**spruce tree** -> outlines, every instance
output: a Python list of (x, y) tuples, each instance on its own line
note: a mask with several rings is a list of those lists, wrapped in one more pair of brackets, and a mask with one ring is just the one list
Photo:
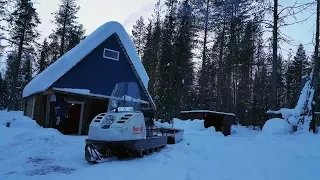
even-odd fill
[(154, 53), (152, 46), (154, 42), (153, 41), (152, 35), (153, 31), (152, 23), (151, 19), (146, 29), (146, 41), (144, 47), (143, 45), (142, 62), (146, 71), (149, 76), (149, 78), (153, 71), (152, 64), (156, 64), (152, 62), (151, 61), (152, 57)]
[(286, 77), (287, 91), (287, 96), (288, 106), (291, 108), (295, 107), (298, 100), (299, 94), (300, 96), (301, 79), (303, 75), (307, 75), (305, 74), (308, 70), (308, 65), (306, 53), (302, 44), (300, 44), (294, 57), (292, 62), (287, 62), (289, 63)]
[[(17, 110), (16, 104), (19, 98), (20, 98), (19, 93), (20, 95), (19, 90), (15, 89), (17, 88), (20, 82), (18, 81), (19, 77), (19, 76), (14, 77), (14, 69), (16, 65), (17, 62), (16, 57), (17, 59), (17, 54), (15, 53), (10, 53), (7, 58), (6, 61), (6, 70), (5, 74), (4, 79), (7, 83), (7, 92), (6, 96), (8, 101), (8, 110)], [(11, 83), (15, 80), (13, 79), (16, 78), (15, 83), (16, 84)], [(14, 90), (14, 92), (11, 91)]]
[(160, 16), (161, 10), (160, 1), (158, 1), (155, 7), (155, 14), (154, 21), (153, 19), (154, 24), (150, 21), (149, 25), (148, 23), (146, 38), (146, 43), (143, 50), (142, 57), (142, 61), (145, 68), (150, 78), (149, 82), (149, 86), (148, 88), (151, 94), (154, 98), (156, 97), (155, 90), (156, 86), (155, 85), (157, 78), (157, 68), (159, 61), (160, 56), (161, 38), (161, 21)]
[(58, 37), (55, 33), (49, 35), (49, 46), (50, 48), (48, 54), (48, 60), (49, 65), (50, 65), (56, 61), (59, 57), (59, 46), (60, 48), (59, 43)]
[(199, 83), (198, 81), (199, 89), (199, 100), (198, 102), (201, 109), (205, 109), (208, 108), (208, 103), (209, 103), (207, 98), (209, 97), (209, 87), (208, 85), (210, 69), (209, 68), (210, 65), (208, 49), (210, 31), (212, 28), (214, 22), (213, 15), (215, 14), (213, 10), (214, 10), (213, 5), (214, 5), (212, 0), (205, 0), (203, 1), (199, 1), (195, 2), (195, 5), (197, 9), (197, 13), (196, 14), (198, 21), (198, 31), (201, 32), (201, 38), (198, 42), (201, 47), (201, 67), (199, 73)]
[(284, 84), (285, 84), (285, 78), (284, 63), (282, 56), (279, 55), (278, 57), (277, 64), (277, 105), (278, 107), (282, 107), (285, 106), (285, 96), (286, 92)]
[(193, 10), (190, 4), (190, 0), (184, 0), (180, 6), (178, 11), (177, 24), (178, 24), (177, 31), (173, 44), (173, 61), (171, 66), (175, 67), (175, 71), (173, 71), (171, 75), (174, 79), (173, 82), (175, 97), (175, 101), (171, 102), (175, 105), (174, 114), (177, 115), (179, 111), (183, 109), (185, 110), (190, 107), (190, 105), (187, 99), (190, 98), (194, 78), (193, 65), (192, 59), (193, 57), (192, 49), (194, 48), (195, 28), (195, 19), (193, 15)]
[(1, 34), (1, 30), (4, 30), (3, 24), (1, 22), (3, 21), (7, 21), (5, 20), (9, 19), (7, 12), (8, 1), (6, 0), (0, 0), (0, 23), (1, 23), (0, 26), (0, 36)]
[(36, 70), (38, 74), (40, 73), (49, 66), (49, 52), (50, 50), (49, 45), (46, 38), (45, 38), (42, 45), (41, 46), (39, 55), (38, 59), (36, 63)]
[(156, 101), (158, 109), (158, 115), (159, 115), (166, 120), (169, 120), (173, 118), (175, 114), (175, 106), (173, 102), (177, 101), (176, 100), (175, 84), (175, 80), (174, 73), (178, 67), (174, 66), (173, 45), (173, 40), (175, 33), (175, 18), (176, 4), (177, 4), (176, 0), (167, 0), (165, 3), (168, 8), (168, 11), (165, 18), (162, 33), (162, 40), (160, 57), (157, 69), (157, 74), (156, 91), (157, 98)]
[(8, 82), (11, 86), (10, 91), (9, 102), (9, 110), (19, 109), (19, 105), (18, 101), (20, 100), (21, 96), (18, 95), (22, 93), (16, 88), (19, 84), (18, 77), (21, 72), (20, 70), (21, 66), (22, 59), (24, 54), (31, 53), (34, 51), (36, 45), (36, 41), (39, 36), (39, 34), (36, 28), (40, 23), (39, 17), (37, 12), (32, 3), (28, 0), (16, 0), (14, 5), (14, 9), (12, 14), (13, 18), (11, 23), (12, 27), (10, 31), (11, 39), (17, 51), (15, 55), (11, 60), (15, 61), (14, 63), (10, 62), (9, 64), (14, 65), (10, 68), (12, 68), (12, 76)]
[(239, 84), (237, 88), (237, 102), (236, 106), (237, 114), (238, 115), (240, 119), (249, 118), (248, 113), (251, 107), (251, 100), (250, 95), (251, 97), (250, 88), (250, 76), (251, 66), (253, 62), (254, 54), (254, 34), (255, 28), (253, 23), (249, 22), (246, 26), (243, 38), (241, 41), (239, 48), (240, 49), (239, 60), (238, 58), (239, 63), (237, 69), (238, 67), (238, 84)]
[(3, 26), (3, 22), (5, 22), (8, 18), (7, 12), (6, 10), (7, 2), (8, 4), (7, 0), (0, 0), (0, 57), (1, 57), (3, 52), (2, 52), (4, 47), (1, 44), (2, 36), (3, 38), (4, 34), (3, 31), (5, 30), (5, 26)]
[(85, 37), (85, 32), (84, 28), (82, 24), (78, 25), (75, 25), (68, 34), (67, 39), (67, 46), (66, 51), (69, 51), (70, 50), (81, 42)]
[(1, 71), (0, 73), (0, 109), (2, 110), (6, 109), (8, 104), (7, 93), (7, 84), (3, 76), (2, 75)]
[(6, 13), (6, 10), (7, 0), (0, 0), (0, 18), (4, 18)]
[[(135, 25), (133, 25), (132, 34), (132, 40), (134, 44), (136, 49), (139, 56), (142, 56), (142, 54), (144, 47), (146, 39), (146, 33), (144, 21), (143, 17), (142, 16), (137, 20)], [(151, 24), (149, 24), (149, 29), (150, 31)]]
[(33, 70), (32, 65), (32, 55), (30, 54), (26, 54), (24, 58), (24, 61), (22, 62), (21, 71), (20, 76), (21, 74), (21, 79), (22, 87), (24, 88), (32, 79)]
[[(73, 34), (74, 30), (75, 32), (80, 31), (80, 35), (81, 34), (83, 29), (81, 25), (80, 27), (76, 21), (78, 17), (76, 15), (80, 8), (77, 4), (75, 0), (61, 0), (59, 5), (59, 9), (55, 12), (54, 13), (54, 23), (56, 26), (55, 30), (54, 28), (54, 33), (59, 39), (59, 57), (60, 57), (67, 51), (72, 48), (75, 43), (72, 43), (69, 45), (70, 36), (71, 37), (76, 34)], [(72, 39), (74, 40), (76, 38), (70, 38)]]

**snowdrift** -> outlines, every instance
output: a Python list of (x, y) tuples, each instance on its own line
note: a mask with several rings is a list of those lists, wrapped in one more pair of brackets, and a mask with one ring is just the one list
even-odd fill
[(266, 134), (269, 135), (284, 135), (289, 134), (291, 130), (291, 126), (290, 125), (286, 120), (278, 118), (274, 118), (269, 120), (268, 120), (263, 127), (262, 131)]
[[(59, 138), (63, 136), (60, 132), (55, 129), (49, 128), (43, 128), (38, 125), (35, 120), (25, 116), (23, 116), (23, 112), (18, 111), (14, 112), (0, 111), (0, 145), (13, 145), (22, 144), (29, 145), (25, 142), (28, 142), (33, 145), (33, 143), (37, 144), (42, 143), (47, 143), (56, 144), (59, 142)], [(10, 128), (6, 127), (6, 123), (10, 122)]]
[(204, 120), (184, 120), (176, 119), (176, 117), (173, 121), (173, 124), (169, 124), (168, 122), (161, 123), (156, 121), (155, 124), (158, 127), (170, 128), (183, 129), (187, 132), (198, 131), (200, 131), (205, 130), (204, 125)]
[[(151, 176), (155, 180), (171, 179), (184, 180), (188, 179), (197, 180), (220, 179), (247, 179), (251, 180), (262, 179), (283, 180), (319, 179), (318, 166), (320, 158), (319, 145), (319, 135), (307, 134), (296, 136), (282, 136), (266, 138), (265, 133), (242, 126), (231, 126), (236, 134), (226, 137), (214, 132), (213, 128), (205, 129), (201, 120), (187, 121), (175, 119), (173, 127), (177, 128), (184, 128), (185, 132), (183, 142), (167, 147), (162, 151), (140, 159), (113, 161), (99, 165), (88, 165), (84, 158), (84, 142), (87, 136), (64, 136), (54, 129), (43, 128), (36, 125), (34, 121), (27, 117), (23, 117), (22, 112), (0, 112), (0, 165), (0, 179), (11, 180), (21, 179), (26, 180), (36, 180), (40, 179), (53, 180), (68, 180), (72, 179), (83, 180), (91, 179), (104, 180), (108, 177), (112, 179), (123, 180), (130, 179), (149, 180)], [(274, 134), (285, 133), (285, 120), (274, 119), (265, 124), (263, 131), (268, 133), (270, 128)], [(13, 117), (17, 118), (10, 128), (5, 127), (4, 122)], [(171, 124), (155, 122), (157, 126), (173, 126)], [(275, 132), (273, 126), (284, 128)], [(299, 169), (299, 173), (292, 173), (294, 169)]]
[(10, 112), (6, 111), (0, 111), (0, 127), (6, 126), (7, 123), (10, 123), (10, 128), (37, 128), (41, 127), (36, 123), (36, 121), (31, 119), (31, 118), (24, 116), (22, 111), (14, 111)]
[(165, 123), (161, 123), (156, 121), (155, 124), (157, 127), (162, 128), (160, 127), (167, 128), (183, 129), (185, 134), (204, 134), (219, 135), (223, 136), (224, 135), (220, 132), (216, 132), (215, 128), (213, 127), (205, 128), (204, 125), (204, 120), (194, 119), (196, 120), (179, 120), (181, 119), (174, 118), (173, 120), (173, 124), (170, 124), (166, 122)]

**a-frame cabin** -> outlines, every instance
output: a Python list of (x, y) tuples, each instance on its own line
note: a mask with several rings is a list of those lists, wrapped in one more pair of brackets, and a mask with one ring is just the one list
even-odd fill
[(107, 111), (107, 107), (110, 96), (115, 85), (120, 82), (136, 82), (139, 86), (141, 99), (146, 102), (146, 106), (155, 107), (154, 103), (147, 89), (149, 78), (130, 38), (124, 28), (120, 23), (111, 21), (104, 24), (84, 39), (76, 46), (61, 57), (37, 76), (24, 88), (23, 95), (25, 100), (24, 115), (28, 116), (36, 120), (38, 124), (44, 127), (54, 127), (55, 117), (54, 103), (59, 99), (64, 98), (70, 104), (67, 127), (69, 134), (87, 134), (90, 121), (99, 113)]

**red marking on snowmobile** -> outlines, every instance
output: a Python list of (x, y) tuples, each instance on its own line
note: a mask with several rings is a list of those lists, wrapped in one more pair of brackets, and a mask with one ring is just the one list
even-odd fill
[(141, 127), (137, 127), (133, 126), (132, 133), (134, 134), (138, 134), (142, 133), (144, 128), (143, 129), (144, 125), (142, 123)]

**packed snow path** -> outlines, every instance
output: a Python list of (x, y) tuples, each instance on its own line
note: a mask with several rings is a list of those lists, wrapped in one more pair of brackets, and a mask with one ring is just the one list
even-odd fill
[(84, 144), (85, 136), (65, 136), (53, 129), (42, 129), (29, 119), (18, 114), (14, 114), (16, 119), (11, 128), (7, 128), (1, 124), (1, 120), (10, 119), (12, 114), (0, 112), (0, 180), (11, 180), (21, 179), (28, 180), (44, 179), (49, 180), (57, 179), (61, 180), (68, 179), (86, 180), (91, 179), (98, 180), (115, 179), (120, 180), (124, 179), (155, 180), (159, 179), (190, 180), (208, 180), (212, 179), (221, 180), (281, 180), (288, 179), (292, 180), (319, 179), (318, 171), (320, 164), (320, 136), (311, 134), (305, 135), (268, 135), (263, 132), (251, 130), (243, 127), (235, 127), (232, 136), (224, 137), (221, 133), (217, 133), (212, 129), (205, 129), (194, 122), (185, 122), (184, 127), (186, 131), (182, 142), (175, 145), (169, 145), (161, 151), (140, 159), (122, 160), (114, 160), (101, 164), (92, 165), (87, 163), (84, 158)]

